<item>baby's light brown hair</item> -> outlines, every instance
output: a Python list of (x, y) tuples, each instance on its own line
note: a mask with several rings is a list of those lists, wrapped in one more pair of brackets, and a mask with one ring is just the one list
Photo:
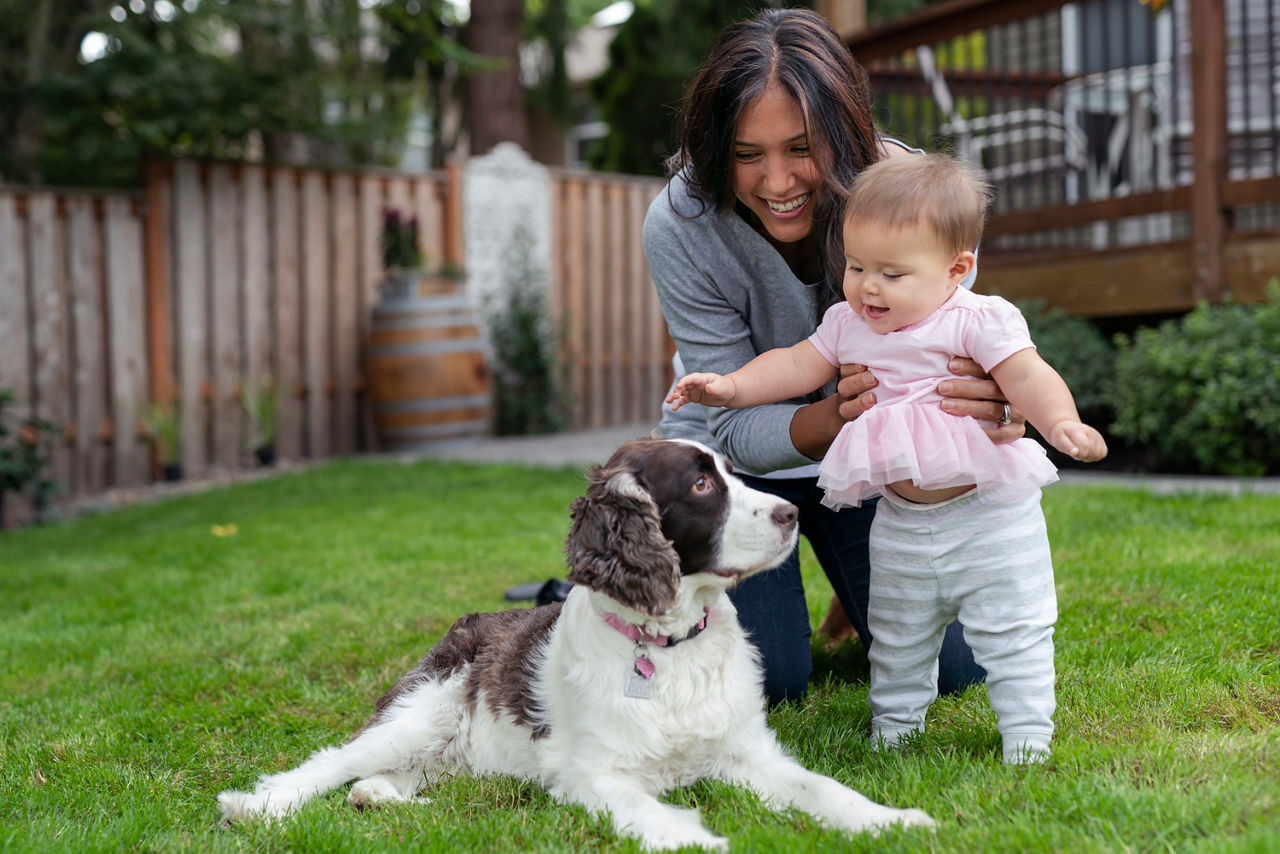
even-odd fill
[(990, 186), (979, 169), (943, 154), (929, 153), (911, 156), (900, 156), (879, 161), (862, 170), (853, 182), (846, 199), (844, 221), (873, 224), (892, 229), (921, 225), (934, 233), (942, 250), (952, 255), (976, 249), (982, 235), (985, 213), (992, 197)]

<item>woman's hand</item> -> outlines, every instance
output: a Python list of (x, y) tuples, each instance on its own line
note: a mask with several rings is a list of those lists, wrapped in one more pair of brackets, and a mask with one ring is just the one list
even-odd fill
[[(942, 403), (943, 410), (951, 414), (974, 417), (983, 420), (997, 422), (997, 427), (985, 428), (988, 435), (994, 443), (999, 444), (1014, 441), (1024, 436), (1026, 420), (1022, 414), (1008, 405), (1004, 395), (997, 384), (981, 368), (977, 363), (968, 358), (953, 357), (948, 365), (953, 374), (970, 379), (943, 380), (937, 389), (946, 399)], [(1010, 419), (1005, 421), (1006, 410)]]
[(819, 402), (802, 407), (797, 411), (791, 423), (790, 433), (793, 444), (801, 453), (813, 460), (821, 460), (846, 422), (856, 419), (875, 403), (874, 389), (878, 382), (872, 373), (863, 365), (842, 365), (836, 393)]
[(838, 404), (837, 408), (840, 418), (844, 421), (853, 421), (876, 403), (873, 389), (879, 383), (874, 376), (863, 364), (840, 365), (841, 378), (838, 383), (837, 390)]

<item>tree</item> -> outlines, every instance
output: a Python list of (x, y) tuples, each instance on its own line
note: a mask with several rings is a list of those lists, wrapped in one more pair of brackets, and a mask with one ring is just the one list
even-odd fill
[(434, 169), (445, 165), (446, 155), (456, 149), (460, 128), (446, 122), (451, 106), (462, 98), (462, 83), (467, 76), (487, 66), (487, 61), (468, 50), (462, 44), (463, 25), (457, 16), (457, 9), (447, 0), (396, 0), (381, 7), (381, 14), (388, 29), (386, 71), (391, 81), (407, 82), (424, 93), (422, 106), (429, 120), (432, 144), (430, 163)]
[(6, 22), (0, 28), (0, 181), (27, 182), (39, 176), (36, 166), (44, 135), (45, 108), (48, 95), (45, 84), (48, 76), (69, 73), (76, 68), (80, 44), (88, 30), (85, 22), (105, 15), (110, 0), (0, 0), (0, 20)]
[(519, 52), (524, 33), (524, 0), (485, 0), (471, 5), (471, 16), (466, 31), (467, 46), (476, 55), (497, 60), (490, 67), (472, 75), (468, 81), (466, 107), (470, 149), (473, 154), (485, 154), (498, 142), (511, 140), (527, 150), (529, 146), (524, 94), (520, 78)]
[(749, 16), (760, 4), (751, 0), (683, 0), (679, 3), (656, 1), (637, 5), (632, 15), (620, 28), (610, 47), (610, 69), (592, 82), (591, 92), (610, 131), (588, 154), (594, 168), (638, 174), (662, 175), (664, 159), (674, 151), (675, 119), (686, 84), (725, 25)]
[[(253, 158), (338, 166), (396, 162), (413, 106), (423, 104), (440, 116), (447, 88), (476, 64), (457, 38), (459, 24), (448, 0), (243, 0), (182, 3), (159, 0), (113, 4), (107, 0), (1, 0), (8, 25), (0, 35), (0, 181), (125, 186), (139, 181), (139, 166), (145, 155)], [(81, 41), (93, 31), (107, 38), (106, 55), (88, 62), (78, 59)], [(442, 131), (433, 137), (437, 144), (449, 142)]]

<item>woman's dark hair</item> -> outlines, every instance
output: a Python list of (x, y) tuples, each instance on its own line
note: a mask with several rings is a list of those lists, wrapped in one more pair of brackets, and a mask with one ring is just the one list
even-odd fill
[(843, 255), (841, 231), (844, 194), (859, 170), (879, 159), (867, 74), (823, 17), (807, 9), (766, 10), (751, 19), (727, 26), (709, 53), (687, 90), (681, 115), (681, 147), (666, 163), (671, 175), (685, 168), (691, 194), (709, 208), (726, 209), (734, 203), (732, 151), (738, 122), (744, 108), (771, 85), (781, 86), (799, 105), (822, 188), (815, 203), (813, 221), (830, 293), (820, 304), (839, 300)]

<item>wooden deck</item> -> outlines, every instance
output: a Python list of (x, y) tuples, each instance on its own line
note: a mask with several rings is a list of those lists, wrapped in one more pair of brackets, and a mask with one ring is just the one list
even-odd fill
[(1280, 274), (1280, 59), (1276, 48), (1280, 6), (1271, 0), (1169, 0), (1157, 13), (1133, 0), (954, 0), (848, 39), (852, 51), (869, 70), (886, 132), (927, 148), (949, 148), (982, 164), (996, 185), (997, 199), (984, 238), (979, 289), (1020, 297), (1039, 297), (1072, 313), (1093, 316), (1146, 315), (1187, 310), (1200, 300), (1262, 300), (1269, 281)]

